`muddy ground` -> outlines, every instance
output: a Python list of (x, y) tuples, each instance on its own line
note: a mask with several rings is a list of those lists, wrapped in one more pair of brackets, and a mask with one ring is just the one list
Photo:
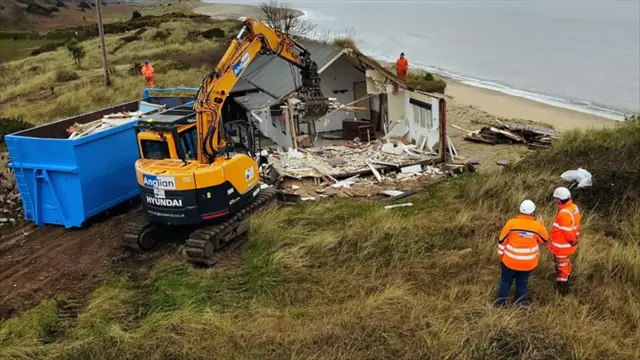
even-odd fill
[(162, 259), (169, 250), (167, 246), (162, 246), (149, 253), (143, 254), (132, 253), (123, 247), (121, 230), (131, 213), (130, 209), (129, 212), (99, 219), (82, 229), (68, 230), (60, 226), (47, 226), (40, 228), (31, 223), (21, 221), (13, 227), (0, 227), (0, 321), (18, 313), (54, 296), (69, 296), (81, 299), (108, 277), (141, 269), (147, 269)]

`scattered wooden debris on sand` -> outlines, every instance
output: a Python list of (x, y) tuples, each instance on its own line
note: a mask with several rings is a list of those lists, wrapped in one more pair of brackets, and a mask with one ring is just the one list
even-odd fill
[(493, 126), (484, 126), (481, 130), (470, 131), (454, 125), (451, 126), (468, 133), (464, 139), (469, 141), (494, 145), (497, 144), (527, 144), (529, 149), (535, 150), (546, 149), (550, 148), (554, 140), (558, 138), (559, 134), (556, 130), (539, 126), (526, 124), (515, 122), (504, 122), (498, 121), (500, 124)]

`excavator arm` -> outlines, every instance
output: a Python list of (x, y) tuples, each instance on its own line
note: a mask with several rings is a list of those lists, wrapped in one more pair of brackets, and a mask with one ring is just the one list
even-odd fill
[(221, 150), (226, 147), (226, 143), (221, 137), (221, 111), (225, 100), (250, 63), (261, 53), (280, 57), (300, 69), (302, 84), (298, 92), (299, 97), (305, 104), (305, 117), (313, 119), (325, 115), (329, 108), (328, 102), (321, 93), (317, 66), (311, 59), (309, 52), (302, 46), (291, 38), (255, 19), (247, 19), (238, 36), (234, 39), (214, 71), (205, 78), (199, 90), (195, 104), (198, 139), (198, 160), (204, 164), (210, 164), (221, 155)]

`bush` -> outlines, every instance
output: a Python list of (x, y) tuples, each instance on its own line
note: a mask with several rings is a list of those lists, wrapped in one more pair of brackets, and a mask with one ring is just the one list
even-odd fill
[(225, 36), (225, 32), (223, 29), (219, 28), (216, 27), (205, 31), (200, 33), (205, 39), (222, 38), (226, 37)]
[(69, 54), (73, 59), (78, 69), (82, 68), (81, 67), (81, 63), (84, 58), (86, 54), (83, 48), (76, 39), (71, 39), (66, 43), (66, 47)]
[(78, 5), (79, 8), (84, 9), (91, 9), (91, 6), (85, 1), (81, 1)]
[(128, 71), (129, 74), (133, 76), (136, 76), (141, 74), (142, 64), (139, 62), (133, 62), (130, 67)]
[(75, 80), (79, 79), (79, 75), (75, 72), (72, 72), (64, 70), (58, 70), (55, 75), (55, 82), (61, 83)]
[(164, 41), (168, 39), (171, 35), (171, 31), (167, 29), (163, 30), (164, 29), (159, 29), (153, 34), (152, 39), (152, 40), (157, 41)]
[(137, 11), (134, 11), (132, 14), (131, 20), (138, 19), (142, 17), (141, 13)]
[(355, 41), (353, 39), (346, 37), (340, 37), (332, 40), (331, 43), (332, 45), (340, 47), (344, 49), (350, 49), (357, 50), (357, 46)]
[(225, 53), (229, 45), (225, 44), (226, 45), (220, 45), (208, 51), (191, 54), (186, 54), (186, 53), (174, 55), (172, 58), (173, 61), (178, 64), (177, 68), (182, 69), (186, 69), (194, 67), (206, 66), (213, 67), (217, 66), (222, 57)]
[(26, 7), (26, 12), (31, 14), (43, 16), (47, 16), (47, 17), (51, 16), (52, 12), (49, 8), (44, 7), (35, 3), (31, 3)]
[(51, 7), (49, 7), (49, 9), (52, 13), (54, 12), (58, 12), (60, 11), (57, 7), (53, 6)]
[(0, 145), (4, 144), (4, 136), (10, 134), (31, 128), (33, 125), (26, 122), (19, 118), (0, 118)]
[(55, 51), (60, 46), (64, 45), (64, 43), (47, 43), (33, 50), (30, 54), (30, 56), (36, 56), (43, 53)]
[(445, 93), (446, 83), (443, 79), (436, 79), (431, 73), (427, 72), (422, 72), (418, 74), (412, 73), (407, 74), (407, 83), (410, 87), (420, 91), (435, 93)]
[(56, 7), (61, 8), (65, 8), (68, 6), (65, 3), (61, 1), (57, 1), (55, 5)]

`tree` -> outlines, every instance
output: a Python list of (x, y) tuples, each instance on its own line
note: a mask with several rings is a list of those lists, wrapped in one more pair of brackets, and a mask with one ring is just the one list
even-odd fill
[(81, 67), (81, 63), (86, 54), (82, 46), (78, 42), (75, 38), (70, 40), (66, 43), (66, 48), (69, 54), (72, 58), (76, 64), (76, 65), (79, 70)]
[(315, 28), (315, 24), (300, 17), (301, 13), (297, 10), (292, 8), (286, 3), (280, 3), (276, 0), (270, 0), (269, 3), (261, 3), (259, 7), (261, 11), (259, 18), (269, 26), (283, 33), (288, 36), (298, 37), (305, 36)]

